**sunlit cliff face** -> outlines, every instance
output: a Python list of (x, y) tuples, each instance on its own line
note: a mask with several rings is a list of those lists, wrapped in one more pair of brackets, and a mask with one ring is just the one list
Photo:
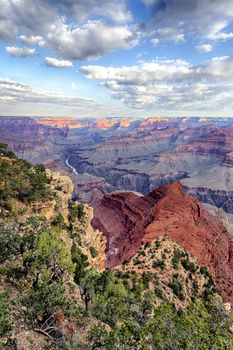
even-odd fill
[(42, 118), (38, 119), (38, 123), (45, 125), (53, 126), (58, 127), (68, 127), (72, 129), (73, 128), (79, 128), (83, 126), (79, 119), (78, 120), (72, 117), (53, 117), (51, 118)]
[(157, 122), (166, 121), (170, 120), (167, 118), (161, 118), (153, 117), (151, 118), (150, 118), (141, 123), (141, 126), (148, 126), (152, 125)]
[(97, 120), (96, 123), (95, 127), (102, 130), (106, 130), (110, 128), (114, 125), (116, 121), (115, 120), (99, 119), (101, 120)]

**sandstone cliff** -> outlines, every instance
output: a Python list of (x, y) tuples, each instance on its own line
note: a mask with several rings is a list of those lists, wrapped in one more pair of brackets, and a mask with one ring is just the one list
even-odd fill
[(215, 282), (220, 291), (223, 298), (233, 304), (233, 241), (221, 221), (207, 212), (197, 200), (184, 193), (180, 182), (176, 182), (168, 186), (163, 186), (153, 191), (147, 196), (138, 196), (137, 194), (128, 192), (114, 193), (110, 195), (106, 195), (95, 205), (94, 212), (93, 227), (101, 230), (107, 239), (107, 267), (112, 267), (121, 264), (124, 260), (133, 256), (144, 243), (149, 242), (161, 236), (167, 235), (170, 239), (178, 244), (194, 256), (199, 264), (208, 266)]

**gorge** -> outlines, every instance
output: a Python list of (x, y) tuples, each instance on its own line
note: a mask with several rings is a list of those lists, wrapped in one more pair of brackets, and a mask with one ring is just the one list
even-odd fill
[(60, 171), (65, 175), (70, 175), (75, 185), (74, 192), (74, 197), (83, 202), (93, 203), (98, 193), (102, 194), (122, 190), (135, 191), (145, 195), (158, 186), (179, 180), (183, 183), (185, 191), (195, 196), (201, 201), (222, 209), (227, 213), (233, 213), (233, 202), (232, 198), (233, 186), (233, 164), (232, 160), (233, 144), (233, 118), (167, 118), (129, 119), (114, 118), (110, 119), (40, 118), (0, 117), (0, 137), (2, 141), (7, 143), (19, 156), (35, 163), (41, 162), (51, 169)]

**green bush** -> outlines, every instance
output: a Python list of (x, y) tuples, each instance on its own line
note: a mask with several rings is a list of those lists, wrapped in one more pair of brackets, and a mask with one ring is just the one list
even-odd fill
[(64, 292), (62, 285), (58, 282), (53, 282), (50, 284), (46, 282), (40, 285), (35, 289), (30, 289), (28, 293), (23, 297), (22, 302), (27, 308), (27, 315), (29, 322), (34, 324), (38, 323), (43, 322), (49, 318), (56, 311), (60, 308), (67, 310), (68, 304), (65, 297)]
[(73, 243), (71, 248), (71, 252), (72, 260), (75, 265), (74, 280), (77, 284), (79, 284), (82, 277), (83, 278), (85, 276), (86, 270), (88, 266), (88, 257), (84, 254), (82, 252), (80, 248), (76, 243)]
[(94, 258), (98, 255), (97, 249), (96, 251), (96, 247), (95, 249), (92, 245), (90, 248), (90, 253), (93, 259)]
[(178, 249), (176, 249), (175, 248), (174, 253), (172, 260), (172, 264), (174, 269), (178, 269), (178, 266), (181, 258), (185, 256), (185, 253)]
[(186, 259), (182, 259), (181, 262), (182, 266), (184, 267), (186, 271), (190, 271), (191, 273), (195, 273), (197, 268), (196, 267), (195, 263), (192, 262), (191, 263), (187, 257)]
[(155, 291), (154, 289), (155, 294), (158, 298), (163, 299), (164, 297), (164, 295), (162, 289), (157, 286), (155, 286)]
[(3, 226), (5, 225), (0, 225), (0, 263), (2, 263), (15, 257), (20, 254), (21, 250), (22, 239), (18, 232), (19, 231), (15, 228), (10, 226), (11, 227)]
[(205, 277), (209, 277), (210, 275), (210, 274), (207, 267), (205, 266), (201, 266), (200, 269), (200, 273), (204, 275)]
[(15, 156), (13, 152), (7, 151), (3, 154), (0, 154), (0, 156), (4, 155), (11, 158), (14, 158), (13, 161), (3, 160), (0, 163), (0, 206), (8, 210), (12, 210), (12, 203), (10, 206), (9, 204), (12, 198), (13, 199), (27, 203), (39, 200), (43, 200), (51, 196), (48, 186), (50, 179), (47, 177), (45, 169), (43, 165), (32, 165), (25, 160), (19, 159)]
[(172, 282), (171, 282), (167, 285), (172, 289), (174, 294), (181, 300), (184, 300), (185, 298), (183, 291), (183, 288), (181, 282), (177, 279), (173, 277)]
[(69, 201), (68, 205), (69, 213), (69, 219), (72, 223), (73, 222), (77, 219), (82, 221), (85, 217), (85, 210), (84, 205), (79, 203), (75, 203), (74, 201)]
[(0, 296), (0, 337), (4, 336), (7, 332), (11, 330), (11, 324), (9, 318), (8, 301), (6, 293), (1, 293)]
[(155, 248), (157, 249), (161, 246), (161, 242), (158, 240), (156, 240), (155, 243)]
[(53, 219), (53, 224), (59, 227), (60, 228), (65, 228), (65, 221), (63, 216), (60, 212), (54, 220)]
[(153, 268), (158, 268), (158, 267), (162, 270), (164, 270), (165, 266), (165, 262), (162, 260), (157, 259), (157, 260), (154, 261), (152, 265)]

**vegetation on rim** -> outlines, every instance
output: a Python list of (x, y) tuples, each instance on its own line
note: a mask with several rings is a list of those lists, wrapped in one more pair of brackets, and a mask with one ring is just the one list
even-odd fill
[[(49, 349), (104, 349), (108, 350), (121, 349), (156, 349), (160, 350), (171, 349), (233, 349), (232, 320), (216, 291), (208, 270), (197, 265), (192, 257), (165, 237), (146, 244), (141, 248), (134, 258), (130, 259), (117, 269), (99, 272), (91, 267), (88, 256), (83, 253), (80, 236), (85, 234), (83, 225), (86, 219), (84, 206), (72, 202), (68, 202), (69, 216), (67, 224), (61, 213), (51, 222), (37, 215), (18, 220), (18, 213), (9, 206), (9, 202), (20, 201), (29, 205), (33, 201), (41, 201), (52, 196), (49, 185), (49, 180), (43, 167), (32, 165), (19, 159), (7, 150), (5, 145), (0, 145), (1, 150), (0, 167), (0, 208), (10, 212), (0, 220), (0, 336), (6, 349), (12, 349), (16, 346), (17, 332), (27, 329), (39, 334), (47, 339)], [(99, 253), (93, 244), (89, 246), (90, 258), (97, 259)]]

